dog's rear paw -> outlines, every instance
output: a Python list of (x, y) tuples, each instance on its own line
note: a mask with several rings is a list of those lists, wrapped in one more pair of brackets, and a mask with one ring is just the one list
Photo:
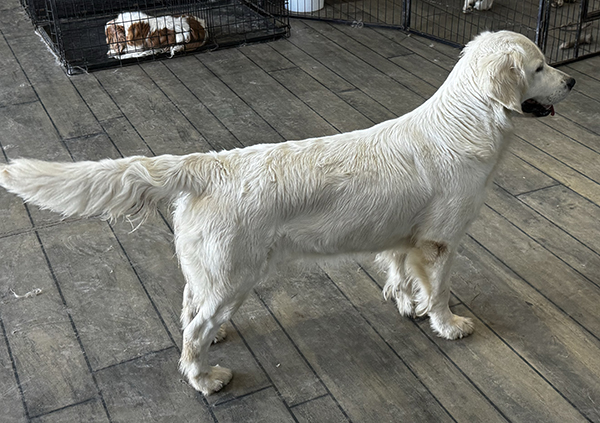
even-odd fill
[(190, 378), (189, 383), (195, 389), (201, 392), (206, 396), (211, 395), (211, 394), (220, 390), (231, 381), (233, 375), (230, 369), (222, 367), (218, 366), (212, 366), (210, 371), (206, 374), (195, 376), (197, 377)]
[(472, 319), (455, 315), (452, 315), (450, 322), (438, 322), (434, 319), (431, 320), (432, 329), (441, 337), (450, 340), (460, 339), (469, 335), (474, 331), (474, 324)]

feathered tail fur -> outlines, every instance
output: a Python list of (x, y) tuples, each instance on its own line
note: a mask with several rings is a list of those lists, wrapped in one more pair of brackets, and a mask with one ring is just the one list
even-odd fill
[(9, 191), (22, 197), (25, 201), (67, 216), (77, 215), (86, 217), (97, 216), (106, 219), (112, 219), (122, 216), (135, 216), (136, 220), (143, 220), (156, 209), (156, 204), (163, 199), (172, 200), (182, 192), (202, 192), (206, 181), (202, 171), (203, 155), (193, 154), (186, 156), (175, 156), (167, 155), (150, 158), (138, 156), (115, 160), (89, 161), (70, 163), (59, 163), (28, 159), (17, 159), (6, 165), (0, 163), (0, 185)]

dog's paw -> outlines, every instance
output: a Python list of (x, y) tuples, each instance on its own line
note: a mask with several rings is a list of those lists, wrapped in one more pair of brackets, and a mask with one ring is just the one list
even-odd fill
[(190, 385), (195, 389), (201, 392), (206, 396), (211, 395), (211, 394), (220, 390), (231, 381), (233, 375), (230, 369), (222, 367), (218, 366), (212, 366), (210, 371), (206, 374), (199, 375), (189, 379)]
[(218, 331), (212, 343), (215, 344), (222, 341), (226, 338), (227, 334), (224, 326), (221, 326)]
[(460, 339), (469, 335), (474, 331), (474, 324), (472, 319), (454, 315), (453, 314), (450, 322), (439, 322), (434, 319), (431, 319), (431, 325), (433, 330), (441, 337), (450, 340)]

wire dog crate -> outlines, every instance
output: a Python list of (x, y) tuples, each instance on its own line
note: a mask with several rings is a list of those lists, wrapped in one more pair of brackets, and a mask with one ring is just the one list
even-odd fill
[(69, 74), (133, 63), (143, 60), (171, 57), (181, 54), (268, 40), (289, 36), (289, 15), (285, 7), (285, 0), (21, 0), (37, 31), (63, 64)]
[(289, 0), (291, 16), (349, 23), (355, 26), (367, 25), (395, 27), (430, 37), (457, 46), (463, 46), (478, 33), (484, 30), (510, 30), (524, 34), (539, 45), (552, 64), (564, 63), (594, 54), (600, 53), (600, 0)]

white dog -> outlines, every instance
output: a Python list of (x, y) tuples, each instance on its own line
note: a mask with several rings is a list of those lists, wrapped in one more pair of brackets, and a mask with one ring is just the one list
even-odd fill
[(377, 252), (388, 269), (389, 278), (383, 295), (395, 298), (401, 315), (429, 315), (432, 329), (442, 338), (455, 339), (470, 335), (474, 326), (469, 319), (453, 315), (449, 308), (449, 270), (460, 240), (482, 205), (484, 196), (512, 128), (511, 116), (527, 112), (541, 117), (553, 112), (553, 104), (563, 99), (576, 82), (564, 73), (548, 66), (541, 51), (525, 36), (507, 31), (481, 34), (466, 46), (459, 62), (436, 94), (411, 113), (363, 130), (326, 137), (210, 153), (181, 156), (135, 157), (97, 162), (57, 163), (20, 159), (0, 167), (0, 184), (29, 202), (68, 215), (115, 217), (125, 215), (147, 216), (160, 199), (174, 200), (175, 245), (186, 281), (182, 310), (183, 342), (180, 368), (193, 387), (207, 395), (222, 388), (232, 377), (230, 369), (209, 366), (207, 356), (209, 345), (254, 287), (277, 263), (295, 257)]
[(463, 8), (463, 13), (470, 13), (474, 10), (484, 11), (487, 10), (491, 10), (494, 0), (465, 0)]

